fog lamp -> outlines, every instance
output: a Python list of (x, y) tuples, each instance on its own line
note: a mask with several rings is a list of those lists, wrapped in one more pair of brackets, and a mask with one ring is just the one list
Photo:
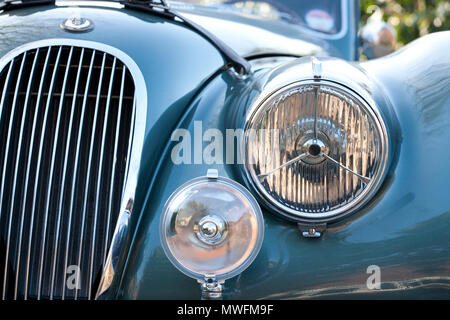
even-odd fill
[(208, 170), (207, 176), (191, 180), (179, 187), (170, 197), (164, 207), (160, 222), (160, 235), (162, 246), (166, 255), (176, 268), (188, 276), (195, 279), (201, 284), (203, 298), (220, 298), (222, 294), (222, 285), (224, 281), (241, 273), (252, 263), (259, 251), (262, 243), (264, 230), (262, 213), (258, 204), (251, 194), (244, 187), (232, 180), (222, 177), (218, 177), (217, 170)]

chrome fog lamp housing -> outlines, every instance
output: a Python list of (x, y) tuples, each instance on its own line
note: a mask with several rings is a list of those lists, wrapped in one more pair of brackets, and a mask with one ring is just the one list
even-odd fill
[(260, 207), (249, 191), (235, 181), (217, 175), (217, 170), (208, 170), (207, 176), (193, 179), (184, 184), (174, 191), (164, 206), (160, 221), (160, 240), (165, 253), (173, 265), (183, 273), (200, 282), (204, 298), (220, 298), (224, 281), (241, 273), (251, 264), (256, 257), (261, 247), (264, 234), (263, 218)]
[(388, 154), (389, 138), (386, 124), (380, 111), (368, 92), (361, 84), (364, 80), (361, 71), (338, 60), (328, 60), (324, 64), (316, 58), (309, 58), (309, 62), (300, 63), (294, 62), (274, 73), (267, 87), (249, 110), (243, 137), (242, 146), (245, 173), (250, 183), (261, 196), (268, 206), (289, 219), (300, 222), (332, 222), (355, 211), (368, 201), (376, 192), (385, 175), (388, 164)]

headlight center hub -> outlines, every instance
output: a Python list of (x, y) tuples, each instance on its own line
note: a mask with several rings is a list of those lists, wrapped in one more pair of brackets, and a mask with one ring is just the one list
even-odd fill
[(295, 148), (297, 155), (306, 154), (308, 155), (300, 161), (312, 165), (320, 164), (327, 159), (324, 155), (330, 155), (330, 142), (327, 136), (322, 132), (318, 132), (315, 136), (314, 132), (308, 132), (299, 136), (296, 140), (296, 144)]
[(226, 225), (225, 221), (221, 218), (215, 215), (207, 215), (202, 218), (194, 227), (195, 234), (199, 240), (206, 244), (213, 245), (221, 243), (226, 237)]

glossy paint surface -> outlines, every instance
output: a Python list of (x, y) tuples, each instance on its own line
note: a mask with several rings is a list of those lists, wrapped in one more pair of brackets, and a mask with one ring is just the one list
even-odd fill
[[(383, 110), (392, 109), (392, 114), (386, 112), (387, 117), (394, 116), (396, 152), (388, 174), (376, 196), (356, 214), (329, 229), (321, 239), (303, 239), (296, 224), (282, 219), (262, 205), (265, 222), (265, 236), (262, 248), (254, 263), (240, 275), (225, 282), (225, 297), (236, 299), (293, 298), (390, 298), (450, 297), (450, 202), (449, 198), (450, 182), (450, 96), (448, 90), (450, 83), (450, 32), (425, 37), (391, 56), (361, 64), (362, 71), (366, 74), (374, 98)], [(194, 32), (178, 24), (144, 13), (117, 8), (101, 9), (94, 6), (80, 8), (84, 15), (97, 25), (93, 31), (83, 34), (65, 33), (58, 25), (70, 15), (72, 8), (47, 6), (18, 10), (0, 15), (0, 56), (23, 43), (50, 38), (73, 38), (101, 42), (118, 48), (130, 56), (140, 67), (146, 81), (149, 105), (145, 140), (134, 212), (129, 223), (128, 245), (123, 252), (119, 274), (105, 298), (132, 299), (200, 299), (200, 289), (198, 284), (178, 271), (169, 261), (162, 250), (158, 231), (159, 217), (164, 204), (174, 190), (190, 179), (205, 175), (208, 168), (216, 168), (220, 175), (230, 178), (246, 186), (256, 195), (244, 178), (239, 165), (215, 164), (174, 165), (171, 160), (170, 135), (175, 128), (186, 128), (194, 138), (194, 121), (202, 121), (203, 131), (212, 127), (221, 130), (241, 128), (250, 104), (262, 90), (270, 70), (270, 63), (244, 80), (227, 71), (217, 72), (225, 64), (222, 56), (210, 43)], [(367, 269), (371, 264), (381, 267), (381, 290), (372, 291), (367, 288)]]
[[(265, 237), (261, 251), (253, 264), (239, 276), (226, 282), (226, 297), (231, 299), (304, 298), (449, 298), (450, 268), (450, 204), (448, 194), (450, 187), (450, 170), (446, 167), (450, 160), (450, 96), (447, 89), (450, 81), (450, 62), (447, 55), (450, 49), (450, 32), (424, 37), (397, 53), (382, 59), (362, 64), (362, 69), (367, 75), (374, 99), (381, 105), (391, 105), (395, 122), (398, 127), (394, 131), (397, 151), (389, 172), (376, 196), (356, 214), (335, 226), (331, 226), (323, 238), (317, 239), (305, 239), (301, 237), (296, 225), (278, 218), (267, 209), (263, 210), (265, 221)], [(156, 178), (154, 187), (150, 193), (129, 254), (128, 262), (117, 298), (128, 299), (168, 298), (198, 299), (200, 292), (197, 283), (178, 272), (164, 256), (159, 243), (158, 228), (159, 216), (164, 201), (177, 186), (192, 178), (205, 174), (207, 168), (217, 168), (220, 174), (246, 184), (237, 165), (172, 165), (167, 153), (164, 163)], [(250, 101), (259, 93), (265, 70), (261, 70), (245, 83), (238, 83), (225, 72), (212, 81), (194, 102), (180, 125), (193, 133), (194, 120), (202, 119), (204, 128), (215, 127), (221, 129), (234, 128), (235, 120), (243, 117)], [(381, 290), (367, 289), (368, 268), (372, 265), (379, 266), (381, 271)], [(434, 48), (428, 51), (419, 53), (421, 48)]]
[[(179, 23), (156, 16), (133, 10), (124, 10), (123, 6), (112, 2), (101, 3), (89, 2), (58, 2), (56, 6), (39, 6), (5, 12), (0, 15), (0, 56), (26, 43), (46, 39), (81, 39), (105, 44), (117, 48), (134, 60), (144, 76), (148, 97), (148, 109), (146, 123), (146, 134), (145, 145), (150, 147), (152, 156), (160, 152), (170, 137), (171, 129), (168, 125), (176, 123), (183, 113), (186, 106), (205, 82), (220, 68), (224, 66), (225, 62), (221, 54), (203, 37)], [(74, 15), (89, 19), (94, 23), (94, 30), (84, 33), (74, 33), (63, 31), (59, 24)], [(144, 152), (142, 163), (150, 169), (155, 163), (153, 158)]]
[(329, 35), (311, 30), (307, 28), (279, 21), (273, 21), (255, 16), (250, 16), (242, 14), (211, 9), (195, 7), (195, 9), (189, 9), (189, 6), (180, 6), (180, 10), (174, 3), (174, 8), (185, 14), (188, 18), (202, 26), (224, 41), (238, 53), (245, 57), (251, 57), (263, 55), (282, 55), (305, 56), (313, 54), (329, 55), (351, 61), (359, 59), (357, 35), (359, 26), (359, 0), (342, 0), (342, 14), (343, 26), (341, 32), (333, 35)]
[[(141, 165), (143, 169), (138, 182), (135, 199), (136, 214), (140, 214), (139, 204), (147, 193), (147, 187), (160, 157), (161, 152), (166, 145), (175, 124), (184, 112), (186, 107), (210, 77), (226, 64), (224, 58), (208, 40), (178, 22), (170, 21), (164, 18), (134, 10), (125, 10), (122, 5), (111, 2), (87, 2), (58, 2), (56, 6), (37, 6), (0, 13), (0, 57), (14, 49), (30, 42), (53, 39), (69, 39), (85, 40), (107, 45), (116, 48), (129, 57), (136, 63), (143, 75), (148, 96), (147, 114), (145, 121), (145, 134), (144, 145), (146, 151), (142, 153)], [(62, 30), (60, 24), (72, 16), (80, 16), (91, 20), (94, 24), (94, 29), (85, 33), (72, 33)]]

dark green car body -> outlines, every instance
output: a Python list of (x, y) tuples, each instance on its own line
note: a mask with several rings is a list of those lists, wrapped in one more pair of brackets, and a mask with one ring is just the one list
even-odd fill
[[(204, 175), (209, 168), (217, 169), (220, 175), (236, 181), (248, 188), (261, 203), (265, 224), (264, 242), (256, 259), (248, 269), (225, 283), (224, 297), (230, 299), (361, 298), (450, 298), (450, 116), (450, 32), (442, 32), (423, 37), (395, 53), (380, 59), (358, 63), (358, 5), (353, 1), (348, 1), (348, 31), (340, 39), (322, 39), (300, 34), (299, 39), (315, 47), (310, 53), (337, 58), (327, 58), (339, 68), (354, 68), (390, 122), (392, 160), (387, 175), (375, 196), (355, 214), (329, 226), (327, 232), (320, 239), (306, 239), (301, 237), (297, 224), (282, 218), (265, 205), (247, 180), (240, 165), (224, 164), (173, 164), (170, 157), (175, 141), (171, 141), (171, 133), (178, 128), (186, 129), (194, 136), (194, 121), (202, 121), (203, 129), (216, 128), (220, 130), (243, 128), (246, 113), (278, 63), (254, 64), (261, 59), (283, 57), (290, 63), (307, 63), (309, 58), (274, 52), (247, 57), (254, 67), (248, 77), (238, 77), (226, 67), (227, 62), (222, 53), (202, 35), (180, 23), (153, 14), (125, 8), (115, 3), (78, 3), (84, 16), (95, 22), (95, 29), (86, 33), (67, 33), (58, 24), (66, 18), (72, 4), (62, 2), (55, 5), (30, 7), (0, 13), (0, 58), (10, 51), (29, 42), (51, 39), (73, 39), (97, 42), (116, 48), (130, 57), (138, 66), (145, 81), (148, 107), (145, 122), (145, 133), (134, 205), (118, 258), (112, 283), (99, 298), (106, 299), (198, 299), (200, 295), (198, 284), (178, 271), (165, 256), (160, 243), (159, 220), (164, 204), (173, 191), (188, 180)], [(380, 289), (370, 290), (366, 285), (369, 265), (377, 265), (382, 269)], [(191, 20), (196, 13), (189, 12)]]

